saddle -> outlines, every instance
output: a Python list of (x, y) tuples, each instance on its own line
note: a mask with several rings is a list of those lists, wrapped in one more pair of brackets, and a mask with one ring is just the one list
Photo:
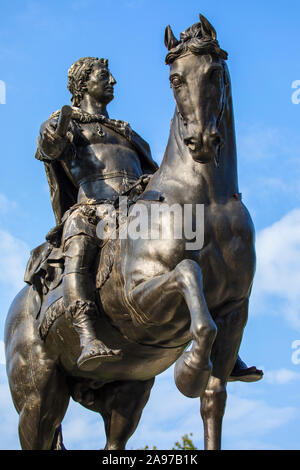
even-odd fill
[[(35, 316), (39, 321), (39, 329), (41, 338), (45, 340), (51, 326), (58, 317), (64, 314), (65, 308), (63, 301), (63, 294), (62, 283), (64, 272), (64, 254), (62, 249), (61, 242), (63, 227), (63, 223), (51, 230), (46, 236), (46, 242), (32, 250), (25, 272), (24, 281), (28, 284), (32, 286), (39, 298), (36, 304)], [(100, 290), (109, 277), (113, 267), (116, 249), (117, 237), (112, 237), (112, 233), (108, 233), (107, 238), (103, 240), (101, 246), (99, 243), (99, 260), (94, 274), (95, 284), (95, 290)], [(149, 180), (149, 176), (143, 177), (121, 196), (128, 196), (128, 208), (138, 200), (144, 199), (158, 200), (157, 195), (153, 195), (151, 191), (143, 192)], [(116, 214), (116, 228), (118, 231), (119, 225), (119, 213), (118, 200), (115, 204)]]

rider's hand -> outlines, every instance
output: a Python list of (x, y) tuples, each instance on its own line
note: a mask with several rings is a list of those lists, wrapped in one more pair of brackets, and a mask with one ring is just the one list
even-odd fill
[(42, 152), (47, 156), (51, 158), (56, 159), (60, 157), (63, 153), (72, 140), (72, 136), (70, 132), (67, 132), (67, 135), (64, 137), (59, 136), (56, 131), (56, 123), (51, 121), (46, 124), (41, 134), (39, 142), (39, 146)]

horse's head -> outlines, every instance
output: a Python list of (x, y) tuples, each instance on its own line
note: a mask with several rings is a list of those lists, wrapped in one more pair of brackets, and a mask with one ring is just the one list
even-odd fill
[(169, 51), (166, 57), (166, 63), (170, 65), (170, 81), (176, 102), (179, 115), (183, 123), (182, 132), (183, 141), (187, 145), (194, 160), (203, 163), (207, 163), (213, 160), (218, 161), (219, 153), (223, 143), (223, 139), (220, 129), (220, 124), (226, 103), (226, 90), (229, 80), (226, 64), (227, 53), (220, 48), (216, 38), (216, 31), (207, 19), (200, 15), (200, 23), (196, 23), (181, 34), (179, 42), (168, 25), (165, 34), (165, 44)]

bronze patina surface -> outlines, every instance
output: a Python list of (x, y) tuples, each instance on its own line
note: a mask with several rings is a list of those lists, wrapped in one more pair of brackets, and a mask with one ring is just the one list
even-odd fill
[[(67, 85), (72, 95), (72, 105), (53, 113), (41, 128), (35, 157), (45, 164), (56, 225), (47, 235), (45, 243), (33, 250), (25, 274), (26, 287), (15, 297), (8, 314), (5, 333), (7, 371), (14, 404), (20, 416), (19, 435), (22, 449), (63, 449), (61, 425), (71, 397), (87, 408), (102, 414), (107, 438), (106, 449), (123, 449), (137, 426), (156, 376), (175, 363), (175, 383), (184, 396), (200, 398), (206, 449), (220, 449), (222, 418), (225, 410), (227, 381), (257, 381), (263, 376), (254, 366), (249, 368), (237, 357), (248, 314), (248, 306), (255, 268), (254, 226), (239, 193), (234, 125), (230, 79), (226, 63), (227, 53), (219, 47), (214, 27), (200, 14), (200, 21), (183, 32), (178, 41), (169, 26), (165, 30), (166, 62), (170, 69), (170, 81), (176, 105), (164, 158), (159, 168), (152, 158), (149, 146), (126, 122), (108, 118), (107, 106), (113, 98), (116, 81), (108, 68), (108, 60), (91, 57), (81, 58), (70, 67)], [(157, 239), (154, 232), (171, 224), (171, 219), (158, 211), (150, 214), (150, 207), (170, 207), (175, 204), (178, 208), (204, 206), (204, 241), (201, 247), (190, 249), (188, 237)], [(108, 205), (120, 215), (119, 196), (127, 197), (128, 222), (135, 222), (137, 206), (151, 219), (149, 238), (99, 236), (98, 225), (105, 220)], [(197, 223), (195, 209), (191, 213), (193, 228)], [(119, 217), (119, 236), (125, 227)]]

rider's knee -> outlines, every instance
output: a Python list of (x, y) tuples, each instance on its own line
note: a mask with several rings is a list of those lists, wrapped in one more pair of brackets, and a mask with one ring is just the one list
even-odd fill
[(75, 235), (71, 237), (64, 240), (63, 250), (65, 255), (70, 257), (82, 255), (88, 251), (94, 251), (97, 247), (97, 243), (92, 239), (93, 238), (83, 234)]
[(91, 238), (84, 235), (78, 235), (70, 238), (65, 242), (64, 246), (64, 250), (65, 266), (64, 275), (72, 273), (76, 273), (83, 274), (87, 273), (91, 268), (95, 260), (98, 248), (97, 245)]

